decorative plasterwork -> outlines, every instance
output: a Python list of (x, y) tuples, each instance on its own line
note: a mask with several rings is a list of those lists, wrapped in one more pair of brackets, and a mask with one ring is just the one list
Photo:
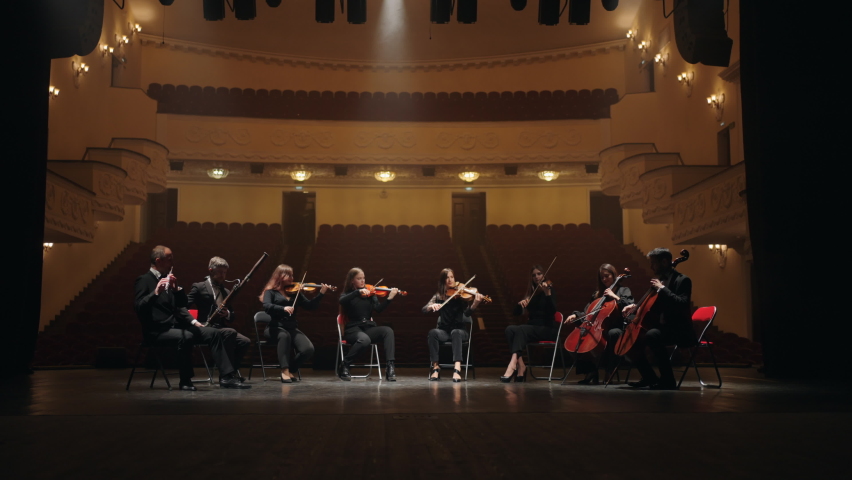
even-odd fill
[(654, 169), (641, 175), (643, 201), (642, 205), (644, 223), (672, 224), (675, 204), (672, 199), (672, 195), (726, 169), (728, 167), (712, 166), (697, 166), (676, 165)]
[(525, 131), (520, 134), (518, 140), (518, 145), (525, 148), (529, 148), (537, 145), (538, 146), (550, 149), (554, 148), (560, 145), (577, 146), (582, 140), (582, 136), (577, 130), (569, 130), (565, 132), (544, 131), (544, 132)]
[(317, 132), (313, 132), (306, 130), (302, 130), (293, 132), (276, 129), (271, 136), (271, 143), (277, 146), (284, 146), (292, 143), (296, 148), (304, 149), (314, 145), (327, 149), (331, 147), (334, 143), (334, 137), (331, 132), (325, 131)]
[(740, 79), (740, 61), (738, 60), (727, 68), (720, 72), (718, 76), (727, 82), (734, 83), (739, 83)]
[(88, 242), (93, 242), (96, 229), (92, 204), (95, 194), (91, 191), (55, 173), (48, 171), (47, 175), (45, 213), (44, 217), (45, 225), (44, 242), (63, 243)]
[(180, 40), (145, 34), (140, 34), (140, 42), (142, 46), (152, 48), (167, 48), (174, 51), (240, 61), (295, 67), (376, 72), (426, 72), (491, 67), (511, 66), (551, 62), (623, 51), (626, 45), (626, 39), (590, 45), (510, 55), (403, 63), (376, 63), (282, 55), (265, 52), (232, 48), (215, 45)]
[(72, 161), (50, 160), (47, 166), (50, 171), (86, 189), (94, 194), (91, 200), (91, 207), (96, 221), (122, 221), (125, 215), (124, 200), (124, 184), (127, 174), (124, 170), (111, 164), (95, 161)]
[(672, 239), (676, 244), (702, 244), (717, 243), (731, 245), (742, 245), (746, 238), (747, 230), (747, 205), (744, 193), (746, 188), (745, 163), (739, 163), (714, 176), (708, 178), (677, 194), (673, 198), (675, 205)]
[(401, 133), (381, 132), (359, 132), (354, 137), (354, 145), (364, 148), (374, 145), (383, 149), (389, 149), (397, 145), (406, 148), (410, 148), (416, 145), (417, 141), (416, 135), (412, 131), (399, 132)]
[(160, 193), (166, 190), (167, 184), (167, 175), (169, 171), (168, 148), (161, 144), (151, 140), (143, 138), (113, 138), (109, 146), (113, 148), (121, 148), (133, 151), (143, 155), (149, 158), (151, 162), (149, 166), (146, 170), (147, 176), (147, 189), (148, 193)]
[(500, 142), (500, 137), (496, 133), (490, 132), (479, 134), (468, 133), (440, 132), (435, 140), (435, 145), (443, 149), (448, 149), (455, 146), (464, 150), (471, 150), (478, 146), (480, 146), (488, 149), (492, 149), (498, 146)]
[(127, 172), (127, 176), (124, 180), (123, 202), (127, 204), (136, 205), (144, 203), (147, 199), (148, 170), (152, 161), (146, 156), (130, 150), (118, 148), (88, 148), (85, 155), (85, 160), (99, 161), (117, 166)]
[(643, 184), (640, 179), (643, 173), (665, 166), (683, 164), (678, 153), (642, 153), (623, 159), (618, 165), (621, 180), (620, 191), (620, 205), (624, 208), (641, 208), (643, 200)]
[(484, 155), (454, 156), (410, 155), (340, 155), (336, 156), (285, 154), (279, 154), (263, 152), (222, 152), (198, 150), (172, 150), (170, 156), (171, 160), (203, 160), (241, 162), (247, 163), (254, 162), (264, 162), (310, 164), (316, 163), (339, 164), (400, 164), (429, 165), (452, 164), (482, 164), (497, 163), (501, 164), (554, 163), (570, 162), (577, 163), (598, 163), (598, 156), (596, 152), (574, 152), (546, 155)]
[(192, 143), (197, 143), (208, 142), (214, 145), (219, 146), (226, 145), (230, 140), (239, 145), (246, 145), (251, 143), (251, 133), (246, 129), (239, 129), (235, 131), (231, 131), (221, 128), (216, 128), (208, 129), (197, 125), (189, 128), (185, 138)]
[(658, 151), (653, 143), (626, 143), (613, 146), (600, 151), (599, 155), (600, 159), (599, 170), (601, 177), (601, 188), (604, 194), (614, 196), (619, 196), (621, 192), (622, 181), (621, 172), (618, 167), (619, 163), (626, 158), (643, 153), (654, 153)]

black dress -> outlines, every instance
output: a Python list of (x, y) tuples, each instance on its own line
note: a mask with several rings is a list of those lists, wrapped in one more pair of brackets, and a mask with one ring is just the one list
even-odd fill
[(559, 325), (554, 319), (556, 311), (555, 293), (552, 288), (549, 296), (540, 290), (533, 295), (525, 309), (519, 305), (515, 306), (513, 314), (520, 317), (526, 309), (528, 313), (528, 323), (523, 325), (509, 325), (505, 331), (511, 354), (520, 353), (525, 349), (527, 344), (542, 341), (555, 341)]

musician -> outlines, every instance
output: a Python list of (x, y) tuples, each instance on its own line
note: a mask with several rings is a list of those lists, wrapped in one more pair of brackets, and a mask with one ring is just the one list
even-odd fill
[[(669, 354), (666, 346), (675, 344), (686, 347), (694, 345), (697, 341), (692, 326), (690, 308), (692, 285), (691, 279), (672, 267), (672, 255), (667, 248), (655, 248), (647, 254), (655, 277), (651, 281), (651, 288), (657, 291), (657, 299), (648, 314), (654, 317), (659, 317), (659, 325), (648, 330), (644, 336), (640, 337), (629, 355), (642, 377), (639, 382), (631, 382), (630, 386), (635, 388), (648, 387), (652, 389), (667, 390), (676, 389), (677, 385), (671, 366)], [(646, 345), (654, 355), (660, 373), (658, 378), (645, 355)], [(622, 310), (625, 318), (636, 310), (637, 304), (630, 304)]]
[(174, 262), (172, 251), (167, 247), (159, 245), (153, 249), (150, 257), (151, 267), (149, 271), (136, 279), (134, 308), (142, 326), (145, 343), (156, 346), (177, 346), (180, 376), (180, 390), (195, 391), (196, 389), (191, 380), (193, 376), (192, 359), (193, 346), (197, 343), (207, 344), (210, 348), (215, 362), (220, 372), (220, 386), (226, 388), (251, 388), (236, 377), (234, 368), (229, 358), (228, 350), (234, 348), (234, 337), (225, 335), (224, 331), (203, 326), (187, 312), (187, 294), (177, 283), (177, 278), (170, 273)]
[(370, 291), (366, 287), (365, 273), (359, 268), (353, 268), (347, 273), (344, 283), (343, 292), (339, 300), (340, 306), (340, 313), (347, 318), (344, 338), (351, 347), (349, 351), (343, 359), (339, 375), (342, 380), (351, 381), (351, 376), (349, 368), (353, 360), (362, 350), (370, 348), (371, 342), (382, 341), (387, 362), (387, 369), (386, 376), (389, 381), (396, 381), (394, 361), (395, 357), (395, 342), (393, 330), (387, 326), (379, 326), (372, 320), (372, 312), (380, 313), (388, 306), (399, 291), (397, 287), (391, 289), (384, 303), (380, 302), (376, 295), (370, 295)]
[(506, 371), (500, 379), (502, 383), (510, 383), (513, 378), (517, 382), (525, 381), (527, 368), (522, 357), (522, 353), (528, 343), (543, 341), (555, 341), (559, 326), (554, 320), (556, 309), (555, 297), (553, 293), (552, 285), (546, 281), (543, 268), (539, 265), (534, 265), (531, 269), (531, 278), (526, 296), (515, 306), (513, 313), (516, 317), (522, 315), (525, 310), (528, 314), (528, 322), (524, 325), (511, 325), (506, 328), (506, 337), (510, 347), (511, 359)]
[[(610, 288), (615, 282), (617, 275), (615, 267), (610, 264), (603, 264), (599, 267), (598, 278), (598, 288), (593, 294), (590, 301), (581, 313), (576, 311), (565, 319), (565, 324), (570, 323), (589, 310), (590, 305), (596, 300), (602, 297), (606, 297), (616, 302), (616, 307), (607, 319), (603, 319), (602, 327), (607, 336), (602, 339), (603, 343), (609, 338), (620, 336), (622, 321), (621, 311), (628, 305), (633, 304), (633, 297), (630, 289), (623, 285), (618, 285), (615, 292)], [(596, 349), (589, 352), (592, 357), (591, 361), (583, 358), (577, 359), (577, 373), (586, 374), (583, 380), (578, 381), (578, 384), (599, 384), (599, 367), (603, 364), (608, 371), (612, 368), (611, 361), (614, 341), (607, 342), (603, 349)], [(569, 352), (573, 349), (568, 345)]]
[[(285, 291), (294, 284), (293, 271), (289, 265), (281, 264), (275, 269), (260, 296), (264, 310), (273, 319), (263, 332), (265, 337), (277, 342), (277, 350), (281, 373), (281, 383), (291, 383), (299, 380), (299, 367), (314, 354), (315, 349), (311, 341), (303, 332), (299, 330), (296, 309), (312, 310), (316, 309), (330, 286), (323, 283), (319, 293), (310, 300), (301, 292), (292, 293)], [(291, 365), (289, 361), (290, 353), (293, 348), (297, 352)]]
[[(210, 259), (208, 266), (209, 275), (204, 281), (193, 284), (187, 297), (188, 307), (195, 307), (198, 311), (199, 322), (205, 322), (212, 313), (221, 305), (231, 292), (223, 286), (229, 267), (228, 261), (220, 257), (215, 256)], [(239, 375), (239, 370), (242, 359), (250, 347), (251, 342), (249, 338), (239, 333), (235, 329), (225, 327), (225, 323), (231, 323), (234, 319), (233, 313), (225, 305), (216, 316), (209, 321), (208, 326), (213, 328), (220, 329), (225, 335), (235, 337), (233, 350), (229, 350), (229, 357), (240, 381), (245, 382), (244, 378)]]
[(429, 381), (436, 381), (440, 379), (439, 353), (439, 344), (452, 340), (452, 352), (454, 365), (453, 382), (461, 382), (462, 343), (470, 337), (463, 324), (472, 322), (472, 315), (482, 300), (482, 294), (476, 293), (471, 304), (459, 296), (454, 297), (441, 307), (448, 297), (447, 289), (458, 287), (452, 269), (445, 268), (440, 273), (437, 291), (422, 309), (423, 313), (439, 312), (438, 325), (428, 333), (427, 342), (429, 347), (431, 367)]

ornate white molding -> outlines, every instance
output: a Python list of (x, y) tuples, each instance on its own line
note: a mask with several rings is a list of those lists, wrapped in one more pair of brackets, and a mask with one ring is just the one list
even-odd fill
[(546, 155), (480, 155), (458, 156), (409, 155), (304, 155), (282, 154), (263, 152), (237, 152), (198, 150), (173, 150), (170, 154), (171, 160), (209, 160), (243, 162), (270, 162), (303, 164), (314, 163), (337, 164), (405, 164), (428, 165), (452, 164), (523, 163), (559, 163), (564, 162), (587, 163), (597, 163), (599, 158), (597, 152), (568, 152)]
[(599, 168), (599, 172), (601, 175), (601, 187), (604, 194), (614, 196), (619, 196), (621, 192), (621, 187), (622, 183), (621, 172), (618, 167), (619, 163), (626, 158), (642, 153), (654, 153), (658, 151), (653, 143), (626, 143), (613, 146), (605, 149), (599, 152), (600, 161)]
[(595, 44), (519, 54), (416, 62), (382, 63), (361, 62), (339, 59), (318, 58), (276, 54), (268, 52), (233, 48), (144, 34), (139, 34), (141, 46), (151, 48), (164, 48), (185, 53), (210, 56), (225, 59), (294, 67), (377, 72), (428, 71), (438, 71), (489, 67), (510, 66), (551, 62), (624, 51), (627, 40), (619, 40)]
[(641, 153), (629, 157), (619, 162), (618, 169), (620, 172), (621, 183), (620, 188), (620, 205), (624, 208), (641, 208), (643, 199), (643, 183), (640, 178), (645, 173), (658, 168), (671, 165), (678, 165), (683, 163), (678, 153)]
[(353, 143), (358, 147), (365, 148), (374, 145), (383, 149), (389, 149), (397, 145), (406, 148), (410, 148), (416, 145), (417, 141), (416, 136), (411, 130), (397, 134), (388, 132), (362, 132), (355, 134)]
[(48, 171), (47, 176), (45, 214), (45, 234), (43, 239), (47, 242), (60, 243), (89, 242), (93, 241), (96, 227), (92, 207), (92, 201), (95, 197), (94, 193), (79, 185), (55, 173)]
[(151, 162), (149, 166), (146, 170), (147, 178), (147, 189), (148, 193), (159, 193), (165, 191), (167, 184), (167, 175), (170, 169), (168, 157), (169, 151), (165, 146), (157, 142), (143, 138), (113, 138), (109, 146), (112, 148), (121, 148), (137, 152), (149, 158)]
[(578, 145), (582, 140), (582, 136), (577, 130), (569, 130), (565, 132), (559, 132), (549, 131), (541, 132), (525, 131), (520, 133), (518, 139), (518, 145), (525, 148), (529, 148), (538, 145), (545, 148), (552, 149), (562, 144), (572, 146)]
[(479, 145), (485, 148), (492, 149), (498, 146), (500, 138), (498, 134), (490, 132), (478, 135), (469, 133), (440, 132), (436, 137), (435, 144), (438, 148), (449, 149), (455, 145), (464, 150), (471, 150)]
[(214, 145), (219, 146), (227, 145), (229, 139), (238, 145), (246, 145), (252, 142), (251, 135), (248, 129), (243, 128), (232, 131), (219, 127), (215, 128), (208, 128), (195, 125), (190, 126), (185, 136), (186, 140), (193, 143), (200, 143), (207, 140)]
[(323, 148), (330, 148), (334, 143), (334, 138), (331, 132), (326, 131), (318, 132), (313, 132), (306, 130), (301, 130), (292, 132), (276, 129), (271, 136), (271, 143), (277, 146), (284, 146), (288, 144), (292, 141), (293, 145), (303, 149), (315, 144)]
[(674, 196), (675, 207), (672, 239), (676, 244), (697, 243), (711, 243), (740, 244), (745, 241), (747, 233), (747, 205), (745, 196), (741, 194), (746, 189), (745, 164), (740, 163), (679, 193)]
[(123, 169), (127, 174), (124, 183), (123, 200), (124, 204), (138, 205), (143, 203), (147, 200), (148, 188), (148, 170), (152, 161), (146, 156), (128, 149), (118, 148), (90, 148), (86, 150), (85, 159), (107, 163)]
[(643, 201), (642, 200), (643, 218), (644, 223), (671, 224), (673, 221), (673, 216), (675, 209), (675, 203), (672, 198), (673, 195), (725, 170), (726, 167), (708, 165), (702, 166), (673, 165), (650, 170), (640, 176)]
[(740, 61), (738, 60), (717, 75), (726, 82), (735, 83), (739, 83), (740, 79)]
[(62, 161), (52, 160), (48, 162), (48, 170), (93, 193), (92, 201), (92, 209), (95, 221), (120, 221), (124, 219), (125, 212), (123, 199), (124, 195), (124, 184), (127, 174), (123, 169), (113, 165), (97, 161)]

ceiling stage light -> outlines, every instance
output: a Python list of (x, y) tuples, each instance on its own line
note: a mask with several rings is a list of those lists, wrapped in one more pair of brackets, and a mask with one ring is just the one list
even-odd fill
[(617, 7), (619, 3), (619, 0), (602, 0), (602, 4), (605, 10), (610, 11), (614, 11)]
[(591, 0), (568, 0), (568, 20), (570, 25), (588, 25), (590, 21)]
[(253, 20), (256, 16), (256, 0), (233, 0), (233, 9), (235, 16), (239, 20)]
[(445, 24), (449, 23), (452, 12), (452, 4), (453, 0), (430, 0), (430, 19), (432, 23), (439, 24)]
[(335, 15), (335, 0), (315, 0), (315, 20), (319, 23), (333, 23)]
[(457, 19), (459, 23), (470, 24), (476, 23), (477, 19), (477, 0), (457, 0), (458, 5), (457, 8)]
[(525, 8), (527, 4), (527, 0), (510, 0), (511, 5), (514, 10), (517, 11), (521, 11)]
[(210, 21), (219, 21), (224, 19), (225, 15), (225, 0), (203, 0), (203, 15), (205, 20)]
[(561, 0), (539, 0), (538, 23), (542, 25), (546, 25), (550, 26), (557, 25), (559, 22)]
[(267, 5), (272, 8), (277, 8), (282, 2), (282, 0), (266, 0)]
[(347, 19), (350, 24), (365, 24), (367, 19), (366, 6), (367, 0), (347, 0)]

